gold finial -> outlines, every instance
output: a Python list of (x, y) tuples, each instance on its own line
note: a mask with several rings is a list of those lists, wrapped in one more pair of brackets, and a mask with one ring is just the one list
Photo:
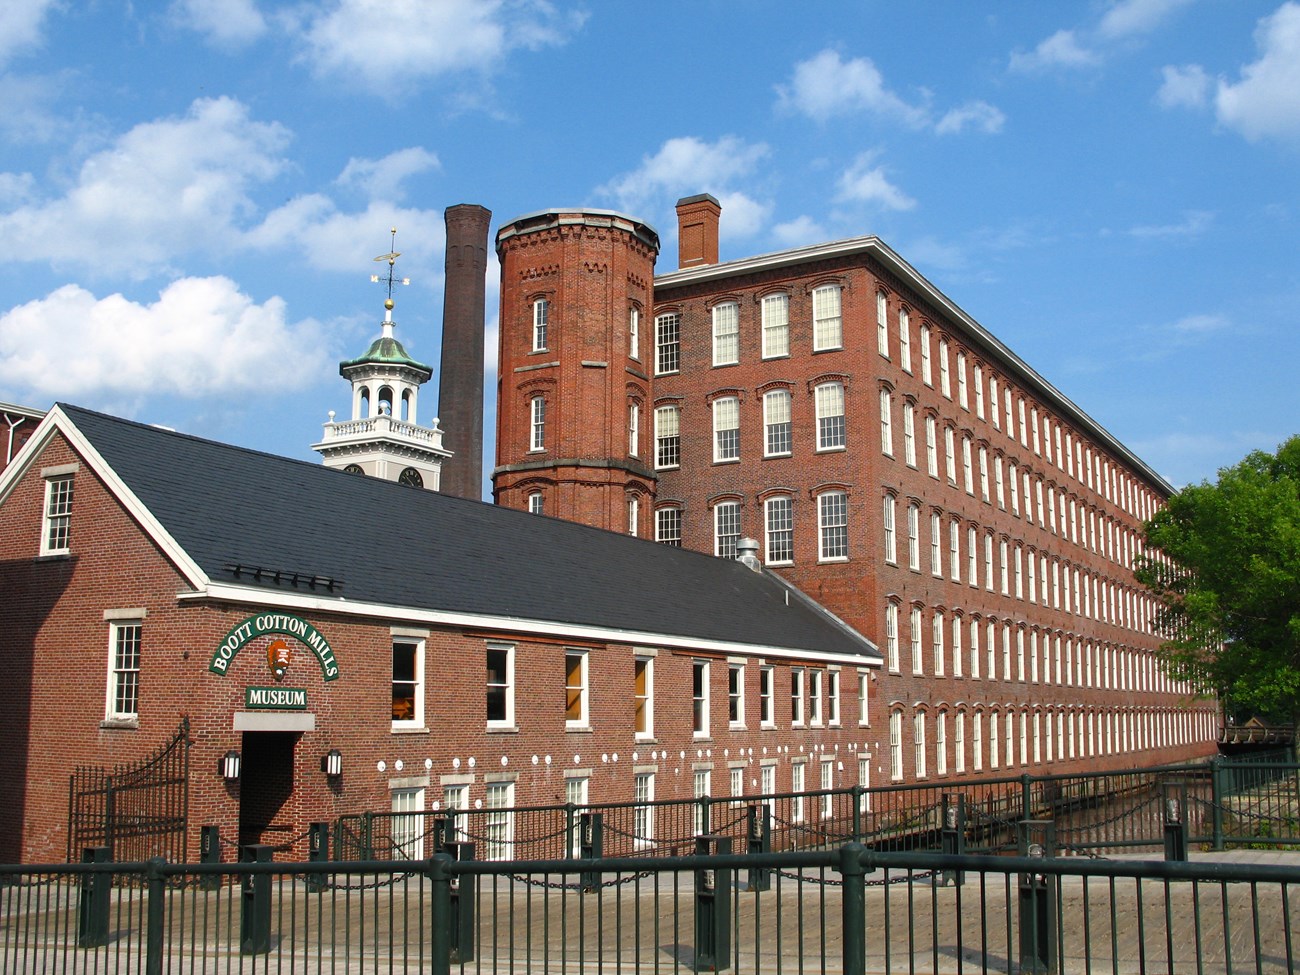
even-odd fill
[[(375, 262), (387, 261), (389, 267), (388, 272), (384, 280), (387, 286), (387, 296), (384, 306), (389, 315), (386, 321), (391, 321), (391, 312), (394, 306), (393, 295), (394, 284), (409, 285), (410, 279), (406, 277), (399, 278), (395, 277), (395, 260), (402, 255), (395, 250), (395, 243), (396, 227), (390, 229), (392, 240), (389, 252), (374, 258)], [(377, 274), (371, 274), (371, 283), (377, 283), (381, 281), (381, 277)]]

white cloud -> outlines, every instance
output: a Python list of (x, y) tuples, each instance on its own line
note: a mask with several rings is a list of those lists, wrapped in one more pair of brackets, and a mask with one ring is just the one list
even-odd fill
[(276, 297), (258, 305), (226, 277), (182, 278), (167, 286), (152, 304), (133, 303), (119, 293), (100, 298), (74, 283), (0, 315), (0, 383), (32, 392), (35, 399), (168, 394), (195, 397), (225, 394), (233, 390), (293, 389), (315, 381), (330, 368), (323, 331), (315, 321), (286, 322), (284, 301)]
[(266, 33), (268, 25), (253, 0), (175, 0), (171, 7), (171, 15), (180, 25), (204, 35), (214, 46), (224, 49), (241, 48), (257, 40)]
[(1162, 70), (1163, 81), (1157, 93), (1157, 102), (1164, 108), (1183, 107), (1198, 107), (1205, 104), (1211, 81), (1209, 75), (1198, 65), (1181, 66), (1165, 66)]
[[(309, 194), (297, 198), (269, 213), (264, 221), (242, 238), (245, 244), (262, 249), (293, 249), (299, 251), (312, 267), (323, 270), (356, 273), (358, 268), (366, 267), (377, 254), (386, 253), (391, 242), (386, 232), (393, 226), (398, 229), (397, 250), (403, 254), (402, 273), (427, 286), (438, 272), (437, 257), (441, 254), (445, 231), (441, 214), (435, 211), (402, 208), (385, 201), (372, 201), (363, 212), (353, 213), (340, 212), (331, 200), (321, 194)], [(411, 273), (415, 269), (423, 271), (424, 280)]]
[(772, 231), (773, 237), (785, 247), (795, 247), (808, 245), (827, 240), (829, 236), (818, 222), (804, 214), (793, 220), (776, 225)]
[(119, 138), (112, 146), (89, 157), (80, 168), (75, 184), (60, 198), (28, 203), (0, 215), (0, 259), (82, 264), (102, 273), (124, 272), (141, 275), (169, 266), (173, 255), (200, 247), (218, 248), (230, 242), (238, 225), (256, 210), (248, 194), (252, 186), (271, 180), (287, 167), (282, 154), (290, 138), (279, 124), (252, 121), (244, 105), (230, 98), (195, 100), (186, 116), (142, 123)]
[(308, 59), (317, 74), (338, 76), (377, 92), (405, 87), (425, 79), (456, 72), (492, 73), (513, 49), (536, 49), (563, 44), (585, 19), (581, 14), (561, 14), (546, 0), (384, 0), (337, 0), (327, 7), (308, 10), (299, 24)]
[(1062, 29), (1044, 40), (1031, 52), (1013, 52), (1009, 65), (1013, 71), (1030, 72), (1054, 68), (1081, 68), (1094, 66), (1100, 62), (1099, 55), (1081, 45), (1074, 30)]
[(935, 126), (934, 132), (941, 135), (958, 133), (970, 124), (984, 133), (993, 134), (1000, 132), (1005, 122), (1005, 115), (997, 108), (984, 101), (973, 101), (948, 111)]
[(380, 159), (351, 158), (336, 181), (340, 184), (360, 189), (370, 198), (402, 199), (405, 194), (402, 184), (407, 178), (427, 171), (440, 169), (440, 161), (436, 155), (420, 147), (412, 147), (396, 151)]
[(1128, 235), (1139, 238), (1187, 238), (1198, 237), (1208, 229), (1213, 220), (1213, 212), (1195, 210), (1186, 212), (1182, 223), (1166, 225), (1149, 225), (1135, 226), (1128, 231)]
[(1120, 38), (1150, 32), (1160, 25), (1168, 16), (1189, 4), (1192, 0), (1121, 0), (1106, 12), (1099, 25), (1099, 32), (1107, 38)]
[(710, 191), (722, 201), (733, 181), (752, 173), (759, 162), (769, 154), (769, 148), (763, 143), (749, 144), (734, 136), (723, 136), (711, 144), (693, 136), (668, 139), (653, 156), (644, 157), (640, 166), (597, 189), (597, 193), (613, 198), (618, 208), (637, 215), (656, 212), (665, 196), (675, 197)]
[(41, 41), (41, 29), (46, 15), (55, 5), (56, 0), (5, 0), (0, 6), (0, 65), (4, 64), (9, 58), (26, 48), (36, 47)]
[(922, 128), (928, 123), (928, 113), (924, 107), (910, 104), (887, 88), (881, 73), (869, 58), (855, 58), (845, 63), (834, 50), (824, 50), (809, 59), (797, 64), (789, 86), (778, 86), (779, 104), (783, 109), (793, 110), (819, 121), (864, 111), (899, 119), (912, 128)]
[(1195, 314), (1183, 318), (1168, 326), (1168, 330), (1176, 335), (1192, 339), (1227, 330), (1231, 323), (1224, 315), (1210, 314)]
[(724, 217), (720, 220), (719, 235), (721, 239), (745, 239), (759, 232), (769, 219), (772, 209), (770, 204), (758, 201), (743, 192), (734, 191), (722, 194), (718, 197)]
[(1216, 100), (1217, 117), (1222, 124), (1239, 132), (1251, 141), (1263, 138), (1300, 138), (1300, 4), (1287, 2), (1259, 22), (1255, 35), (1260, 58), (1242, 68), (1240, 81), (1232, 83), (1220, 80)]
[(881, 204), (884, 208), (892, 210), (908, 210), (917, 202), (888, 181), (882, 166), (873, 166), (877, 153), (868, 153), (859, 155), (852, 166), (842, 174), (838, 182), (838, 200)]

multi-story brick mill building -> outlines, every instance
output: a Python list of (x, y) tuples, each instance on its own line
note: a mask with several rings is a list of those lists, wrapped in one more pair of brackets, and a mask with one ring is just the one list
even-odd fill
[[(1160, 476), (875, 236), (718, 263), (718, 201), (704, 194), (678, 202), (680, 267), (654, 277), (659, 241), (653, 228), (619, 213), (579, 209), (544, 210), (504, 224), (496, 237), (502, 272), (496, 494), (498, 503), (731, 558), (745, 535), (759, 540), (763, 563), (876, 642), (885, 655), (875, 747), (889, 781), (1150, 764), (1207, 755), (1218, 731), (1214, 704), (1166, 677), (1157, 663), (1152, 601), (1133, 582), (1132, 565), (1141, 550), (1140, 527), (1172, 490)], [(794, 671), (782, 689), (795, 727), (820, 722), (830, 676), (811, 666)]]

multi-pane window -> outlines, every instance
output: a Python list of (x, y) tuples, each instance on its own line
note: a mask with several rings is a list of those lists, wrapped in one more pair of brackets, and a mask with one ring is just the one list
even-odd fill
[(530, 450), (535, 451), (545, 450), (546, 401), (542, 396), (536, 396), (531, 401)]
[(548, 347), (549, 299), (539, 298), (533, 302), (533, 323), (532, 336), (533, 342), (532, 347), (533, 351), (545, 351)]
[(506, 727), (514, 725), (514, 646), (488, 645), (486, 652), (486, 708), (488, 727)]
[(791, 429), (791, 394), (787, 389), (771, 390), (764, 395), (765, 456), (774, 456), (790, 454), (792, 448)]
[(896, 564), (897, 560), (896, 548), (895, 515), (896, 500), (892, 495), (886, 494), (883, 499), (883, 509), (882, 516), (884, 547), (884, 558), (887, 563)]
[(530, 513), (539, 515), (544, 513), (544, 503), (543, 494), (539, 491), (535, 491), (528, 494), (527, 498), (528, 510)]
[(696, 737), (706, 737), (709, 733), (709, 662), (696, 660), (692, 662), (692, 698), (693, 732)]
[(627, 530), (628, 534), (639, 538), (639, 498), (634, 495), (627, 498)]
[(945, 622), (942, 610), (935, 610), (931, 623), (932, 649), (932, 661), (933, 673), (937, 676), (942, 676), (945, 671)]
[(391, 792), (391, 810), (393, 814), (391, 829), (394, 859), (418, 860), (423, 859), (424, 813), (424, 790), (420, 788), (397, 788)]
[(815, 387), (815, 401), (818, 435), (817, 450), (844, 448), (846, 444), (844, 386), (838, 383), (827, 383)]
[(962, 409), (969, 410), (969, 400), (967, 380), (966, 359), (965, 353), (959, 351), (956, 358), (958, 390), (958, 400)]
[(897, 603), (890, 601), (886, 605), (885, 623), (887, 656), (887, 666), (891, 672), (897, 672), (900, 666), (899, 655), (899, 608)]
[(917, 778), (926, 778), (926, 757), (925, 712), (921, 711), (916, 713), (913, 718), (914, 756), (914, 773)]
[(955, 442), (955, 434), (953, 428), (945, 425), (945, 458), (946, 474), (948, 482), (953, 485), (957, 484), (956, 471)]
[(889, 729), (890, 763), (890, 775), (892, 781), (901, 781), (903, 777), (902, 732), (903, 713), (899, 708), (890, 712)]
[(640, 738), (651, 738), (654, 734), (654, 698), (653, 671), (654, 657), (637, 657), (634, 661), (634, 726), (636, 736)]
[(898, 317), (899, 331), (900, 364), (904, 371), (912, 373), (912, 359), (910, 333), (910, 322), (908, 309), (904, 307), (899, 309)]
[(628, 451), (631, 458), (640, 456), (639, 447), (640, 406), (636, 403), (630, 403), (628, 414)]
[(636, 360), (640, 360), (639, 345), (639, 329), (640, 309), (634, 306), (629, 309), (629, 357)]
[(936, 774), (941, 776), (947, 774), (947, 712), (941, 710), (936, 717), (936, 731), (935, 735), (936, 749)]
[(941, 515), (937, 512), (932, 512), (930, 522), (931, 573), (936, 577), (942, 577)]
[(903, 416), (903, 425), (905, 462), (912, 467), (916, 467), (915, 422), (915, 406), (910, 402), (905, 402)]
[(976, 415), (981, 419), (985, 419), (985, 404), (983, 382), (983, 371), (981, 365), (977, 363), (973, 367), (973, 381), (975, 396), (975, 401)]
[(727, 501), (718, 503), (714, 508), (715, 536), (715, 556), (734, 559), (736, 555), (736, 546), (740, 536), (740, 502)]
[(734, 302), (725, 302), (714, 307), (712, 312), (713, 324), (713, 365), (717, 366), (737, 363), (739, 359), (739, 306)]
[(848, 558), (847, 500), (846, 493), (839, 491), (830, 491), (818, 496), (819, 537), (819, 558), (823, 560), (842, 559)]
[(949, 530), (950, 568), (951, 577), (955, 582), (960, 580), (960, 521), (954, 518), (950, 523)]
[(565, 715), (566, 727), (585, 727), (588, 723), (588, 655), (585, 651), (570, 650), (565, 653)]
[(967, 494), (974, 495), (973, 471), (972, 462), (972, 445), (969, 437), (963, 437), (962, 444), (962, 456), (964, 488)]
[(772, 727), (775, 723), (775, 704), (774, 700), (775, 688), (775, 669), (770, 666), (762, 666), (759, 672), (759, 686), (760, 722), (763, 727)]
[(793, 794), (791, 802), (791, 819), (794, 823), (803, 821), (805, 813), (804, 807), (805, 799), (805, 761), (797, 760), (791, 764), (791, 790)]
[(643, 772), (634, 774), (633, 787), (633, 796), (634, 808), (633, 819), (634, 845), (638, 848), (646, 848), (654, 844), (654, 772)]
[(946, 339), (941, 338), (939, 344), (939, 357), (940, 385), (941, 393), (948, 399), (952, 399), (949, 365), (949, 347)]
[(820, 786), (823, 793), (821, 800), (821, 818), (828, 819), (833, 816), (833, 801), (834, 797), (832, 791), (834, 787), (834, 760), (824, 759), (820, 764)]
[(805, 695), (804, 668), (791, 668), (791, 725), (797, 727), (803, 725), (805, 718)]
[(761, 309), (762, 317), (762, 327), (763, 359), (789, 355), (789, 296), (784, 294), (766, 296), (762, 301)]
[(423, 642), (416, 640), (395, 640), (392, 645), (392, 700), (391, 719), (394, 727), (418, 727), (423, 725)]
[(484, 836), (484, 858), (490, 860), (501, 860), (513, 858), (513, 824), (514, 782), (496, 782), (487, 784), (484, 804), (487, 811), (483, 824)]
[(923, 323), (920, 328), (919, 333), (922, 378), (924, 383), (929, 386), (933, 386), (931, 356), (931, 333), (930, 326)]
[(913, 571), (920, 571), (919, 540), (919, 507), (914, 503), (908, 505), (907, 520), (908, 548), (908, 567)]
[(719, 462), (739, 459), (740, 452), (739, 441), (739, 401), (737, 397), (721, 397), (713, 402), (714, 436), (714, 461)]
[(444, 785), (443, 802), (443, 807), (448, 817), (452, 820), (454, 833), (457, 841), (467, 841), (465, 830), (466, 817), (463, 812), (469, 808), (469, 788), (468, 784), (454, 783)]
[(858, 685), (859, 725), (865, 726), (869, 724), (869, 697), (870, 677), (867, 671), (858, 671)]
[(878, 353), (888, 359), (889, 353), (887, 310), (887, 298), (884, 292), (877, 292)]
[[(575, 812), (580, 811), (586, 806), (589, 800), (589, 791), (590, 777), (586, 775), (570, 775), (565, 778), (565, 801), (568, 806), (575, 807)], [(569, 830), (570, 834), (570, 858), (580, 858), (583, 840), (581, 821), (578, 816), (572, 816), (570, 822)]]
[(48, 477), (45, 482), (44, 530), (41, 539), (41, 555), (68, 553), (70, 549), (70, 520), (73, 496), (73, 475)]
[(840, 672), (836, 670), (828, 670), (826, 677), (827, 705), (827, 723), (831, 726), (838, 726), (840, 722)]
[(938, 475), (937, 444), (937, 419), (932, 415), (927, 415), (925, 419), (925, 431), (927, 462), (927, 471), (930, 476), (937, 479)]
[(656, 374), (676, 373), (680, 367), (680, 315), (676, 313), (667, 313), (655, 317), (655, 364)]
[(744, 681), (745, 669), (743, 664), (730, 664), (728, 668), (728, 717), (729, 725), (734, 728), (743, 727), (745, 722)]
[(792, 499), (787, 496), (771, 497), (765, 501), (766, 553), (768, 563), (773, 564), (793, 562), (793, 522)]
[(655, 424), (655, 465), (657, 469), (676, 467), (680, 465), (680, 407), (673, 405), (656, 407), (654, 420)]
[(880, 392), (880, 405), (879, 409), (882, 453), (889, 456), (893, 456), (892, 419), (892, 402), (890, 390), (882, 388)]
[(910, 618), (910, 638), (912, 669), (913, 674), (923, 674), (922, 645), (922, 612), (920, 606), (915, 605), (911, 607)]
[(981, 498), (986, 504), (990, 501), (989, 478), (989, 471), (987, 449), (980, 445), (978, 455)]
[(666, 507), (655, 510), (656, 541), (673, 546), (680, 547), (682, 543), (681, 509), (676, 507)]
[(991, 376), (989, 380), (989, 417), (995, 429), (1000, 429), (1001, 425), (999, 409), (998, 388), (998, 381), (996, 376)]
[(139, 710), (140, 668), (142, 625), (139, 620), (114, 622), (110, 623), (110, 660), (106, 718), (116, 720), (136, 720)]
[(814, 327), (813, 346), (815, 351), (838, 348), (843, 344), (842, 331), (841, 288), (836, 285), (827, 285), (815, 289), (812, 294)]

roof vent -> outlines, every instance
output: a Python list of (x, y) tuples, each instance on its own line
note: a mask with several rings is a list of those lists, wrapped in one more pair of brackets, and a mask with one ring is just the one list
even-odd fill
[(762, 572), (762, 564), (758, 557), (759, 544), (757, 540), (746, 537), (738, 540), (736, 544), (736, 560), (740, 562), (756, 572)]

